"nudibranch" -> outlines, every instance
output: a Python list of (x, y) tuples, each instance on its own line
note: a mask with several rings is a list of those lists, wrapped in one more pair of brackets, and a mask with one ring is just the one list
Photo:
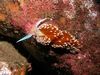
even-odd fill
[(50, 45), (55, 48), (64, 48), (68, 46), (72, 46), (70, 47), (75, 46), (76, 47), (81, 46), (81, 43), (76, 39), (75, 38), (74, 36), (73, 36), (68, 32), (64, 30), (64, 31), (59, 29), (58, 24), (50, 20), (49, 21), (45, 18), (46, 19), (42, 19), (37, 22), (33, 30), (33, 32), (32, 32), (23, 38), (17, 41), (18, 42), (19, 42), (26, 39), (31, 37), (32, 35), (36, 37), (33, 38), (35, 38), (37, 42), (42, 44), (43, 45)]
[(76, 39), (74, 39), (76, 38), (69, 33), (70, 32), (59, 30), (58, 25), (52, 22), (47, 22), (49, 23), (44, 23), (39, 26), (38, 25), (38, 30), (44, 34), (45, 35), (39, 36), (37, 36), (36, 39), (37, 41), (44, 45), (49, 45), (50, 43), (52, 47), (57, 48), (61, 48), (59, 47), (63, 48), (67, 46), (73, 45), (74, 46), (81, 46), (81, 43)]

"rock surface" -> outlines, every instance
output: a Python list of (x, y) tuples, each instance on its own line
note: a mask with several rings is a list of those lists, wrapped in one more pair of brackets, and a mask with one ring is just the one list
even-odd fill
[(0, 73), (1, 75), (5, 74), (10, 75), (26, 75), (26, 73), (28, 70), (28, 68), (26, 68), (30, 65), (29, 64), (25, 57), (24, 57), (20, 54), (19, 53), (13, 46), (13, 45), (5, 41), (0, 41)]

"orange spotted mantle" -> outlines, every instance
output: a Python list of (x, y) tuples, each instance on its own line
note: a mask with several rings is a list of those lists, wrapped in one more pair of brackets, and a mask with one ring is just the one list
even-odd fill
[(74, 36), (73, 36), (68, 32), (64, 30), (65, 31), (59, 30), (58, 25), (52, 22), (48, 22), (40, 24), (37, 28), (39, 31), (43, 33), (43, 35), (41, 36), (36, 36), (36, 38), (37, 42), (38, 42), (44, 45), (49, 45), (50, 43), (52, 47), (57, 48), (63, 48), (69, 46), (73, 46), (77, 47), (81, 46), (81, 43), (76, 39), (75, 38)]

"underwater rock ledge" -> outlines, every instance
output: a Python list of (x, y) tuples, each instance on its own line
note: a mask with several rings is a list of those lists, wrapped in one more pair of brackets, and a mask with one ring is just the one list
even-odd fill
[(13, 46), (13, 45), (5, 41), (0, 41), (0, 75), (5, 75), (3, 74), (8, 75), (26, 75), (26, 72), (28, 72), (28, 66), (30, 65), (26, 59), (25, 57), (24, 57), (20, 54), (19, 53)]

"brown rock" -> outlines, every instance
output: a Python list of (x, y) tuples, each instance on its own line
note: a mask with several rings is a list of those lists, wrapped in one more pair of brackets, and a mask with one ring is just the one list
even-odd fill
[(27, 67), (29, 66), (29, 64), (26, 59), (25, 57), (24, 57), (20, 54), (18, 52), (10, 43), (3, 41), (1, 42), (0, 43), (0, 74), (5, 73), (8, 75), (26, 75), (24, 74), (28, 71)]

